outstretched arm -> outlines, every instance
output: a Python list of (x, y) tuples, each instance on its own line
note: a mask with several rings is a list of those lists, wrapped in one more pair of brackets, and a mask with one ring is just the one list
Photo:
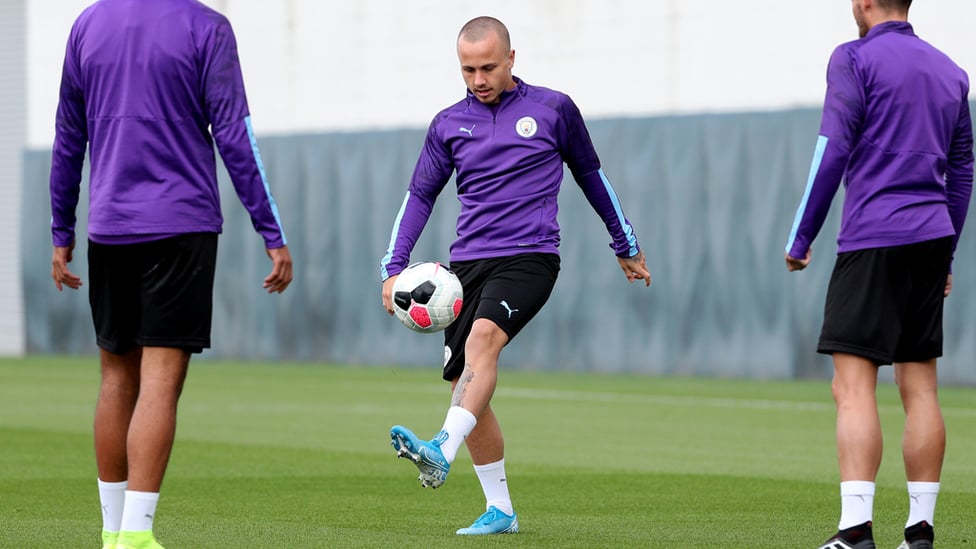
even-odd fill
[(617, 257), (618, 262), (629, 282), (645, 280), (645, 287), (650, 285), (650, 275), (646, 265), (645, 255), (639, 246), (631, 223), (625, 216), (618, 197), (612, 185), (601, 168), (598, 156), (594, 148), (584, 121), (576, 105), (565, 95), (559, 106), (563, 131), (559, 133), (559, 149), (563, 159), (569, 167), (575, 180), (588, 202), (604, 223), (612, 241), (610, 245)]

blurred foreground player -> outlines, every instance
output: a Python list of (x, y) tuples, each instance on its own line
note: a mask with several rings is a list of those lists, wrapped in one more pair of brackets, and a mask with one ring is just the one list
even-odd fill
[(195, 0), (102, 0), (87, 8), (74, 23), (68, 40), (62, 74), (50, 183), (53, 239), (52, 277), (57, 288), (79, 288), (82, 280), (68, 269), (75, 242), (75, 217), (86, 147), (91, 160), (88, 247), (91, 310), (101, 359), (101, 385), (95, 414), (94, 435), (105, 549), (160, 548), (153, 534), (153, 518), (174, 439), (177, 405), (192, 354), (210, 346), (212, 296), (218, 235), (222, 223), (213, 146), (215, 142), (237, 192), (265, 244), (273, 268), (263, 283), (267, 292), (284, 292), (292, 279), (292, 261), (252, 131), (234, 33), (226, 18)]
[(907, 20), (911, 0), (851, 0), (861, 39), (838, 46), (831, 56), (827, 72), (827, 90), (820, 133), (808, 183), (785, 250), (788, 271), (803, 270), (811, 260), (811, 243), (818, 234), (841, 179), (846, 189), (836, 262), (829, 284), (818, 352), (832, 355), (834, 366), (833, 392), (837, 407), (837, 444), (840, 472), (841, 514), (838, 532), (821, 547), (831, 549), (874, 549), (872, 529), (875, 482), (882, 455), (882, 435), (875, 394), (879, 366), (894, 363), (895, 377), (906, 414), (903, 453), (909, 499), (909, 511), (902, 548), (932, 548), (934, 513), (945, 449), (945, 430), (937, 395), (936, 358), (942, 355), (942, 304), (952, 288), (951, 261), (967, 213), (973, 178), (973, 140), (968, 96), (969, 78), (950, 58), (916, 36)]

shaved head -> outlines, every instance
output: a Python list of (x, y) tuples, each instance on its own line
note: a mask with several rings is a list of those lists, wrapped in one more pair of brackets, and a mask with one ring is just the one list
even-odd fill
[(505, 25), (497, 19), (489, 16), (480, 16), (469, 21), (462, 27), (457, 38), (469, 42), (477, 42), (482, 40), (493, 34), (499, 37), (500, 44), (507, 53), (511, 48), (510, 35)]
[(499, 20), (492, 17), (482, 16), (471, 20), (463, 26), (458, 35), (457, 49), (462, 75), (469, 90), (478, 100), (485, 104), (494, 104), (499, 102), (502, 94), (506, 91), (514, 89), (517, 85), (512, 74), (515, 52), (511, 47), (508, 30)]

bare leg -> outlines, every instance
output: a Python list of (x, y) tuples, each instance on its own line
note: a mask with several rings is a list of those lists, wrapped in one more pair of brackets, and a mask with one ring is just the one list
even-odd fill
[(903, 443), (903, 454), (907, 481), (912, 482), (939, 482), (943, 463), (946, 441), (945, 427), (938, 400), (937, 387), (936, 359), (923, 362), (910, 362), (895, 365), (895, 374), (906, 415)]
[(479, 421), (466, 440), (469, 453), (475, 465), (493, 463), (504, 458), (504, 442), (500, 426), (490, 406), (490, 402), (497, 384), (497, 363), (500, 352), (508, 340), (507, 334), (491, 321), (486, 319), (477, 319), (474, 324), (465, 344), (466, 366), (459, 379), (454, 381), (453, 388), (452, 406), (461, 406), (473, 414)]
[(859, 356), (842, 353), (833, 353), (835, 370), (832, 388), (837, 407), (837, 447), (841, 481), (875, 481), (881, 462), (883, 444), (881, 428), (876, 402), (877, 366), (869, 360)]
[(101, 374), (101, 383), (95, 412), (94, 427), (94, 437), (96, 460), (99, 479), (106, 482), (120, 482), (128, 479), (128, 464), (126, 448), (127, 435), (139, 392), (141, 349), (137, 348), (123, 355), (110, 353), (104, 350), (100, 350)]
[(129, 490), (147, 492), (159, 492), (170, 455), (175, 435), (177, 406), (187, 371), (190, 355), (181, 349), (157, 347), (145, 347), (142, 354), (141, 377), (139, 396), (131, 421), (128, 434)]
[(504, 458), (504, 440), (500, 426), (489, 404), (478, 419), (478, 423), (465, 442), (474, 465), (484, 465), (497, 462)]

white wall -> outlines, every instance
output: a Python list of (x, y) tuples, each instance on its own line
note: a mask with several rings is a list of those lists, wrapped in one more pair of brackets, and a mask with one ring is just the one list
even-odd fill
[[(823, 96), (825, 63), (834, 46), (856, 36), (848, 2), (753, 0), (749, 2), (661, 0), (495, 0), (490, 6), (453, 0), (204, 0), (230, 17), (236, 29), (257, 132), (264, 135), (376, 128), (424, 127), (436, 111), (464, 96), (454, 50), (456, 31), (469, 18), (487, 13), (508, 23), (517, 53), (515, 73), (529, 81), (570, 92), (588, 118), (690, 112), (760, 110), (819, 105)], [(0, 163), (0, 251), (0, 354), (19, 353), (23, 348), (20, 230), (21, 155), (24, 147), (50, 148), (64, 45), (72, 21), (92, 0), (0, 0), (0, 65), (5, 76), (0, 83)], [(976, 17), (974, 0), (918, 1), (911, 14), (917, 32), (973, 73), (976, 69), (976, 52), (970, 36)]]
[[(367, 2), (327, 0), (207, 0), (208, 4), (229, 16), (237, 34), (256, 130), (262, 134), (351, 129), (425, 126), (437, 110), (461, 98), (464, 90), (453, 49), (457, 31), (466, 20), (483, 13), (498, 17), (509, 26), (516, 51), (516, 74), (528, 81), (570, 92), (587, 117), (771, 109), (821, 104), (826, 60), (836, 44), (857, 37), (848, 2), (753, 0), (749, 2), (660, 0), (497, 0), (489, 6), (451, 0), (371, 0)], [(30, 0), (28, 10), (29, 145), (50, 147), (63, 48), (72, 21), (90, 0)], [(976, 20), (976, 3), (971, 0), (943, 0), (916, 3), (910, 17), (919, 35), (944, 50), (967, 70), (976, 72), (976, 48), (971, 47), (971, 26)]]
[(0, 167), (0, 218), (0, 274), (0, 355), (18, 355), (23, 353), (25, 344), (24, 319), (23, 308), (24, 304), (21, 278), (22, 266), (20, 221), (23, 146), (26, 135), (26, 117), (24, 110), (26, 99), (24, 43), (25, 39), (25, 0), (1, 0), (0, 5), (0, 73), (3, 77), (0, 81)]

